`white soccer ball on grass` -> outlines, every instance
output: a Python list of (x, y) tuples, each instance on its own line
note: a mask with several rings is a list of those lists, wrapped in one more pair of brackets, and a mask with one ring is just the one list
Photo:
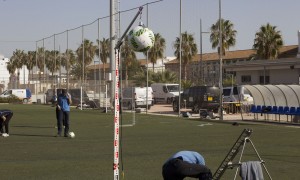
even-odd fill
[(134, 51), (141, 52), (145, 52), (151, 48), (154, 45), (155, 39), (154, 33), (149, 29), (140, 25), (136, 27), (131, 30), (130, 31), (128, 35), (128, 42), (130, 46)]
[(75, 138), (75, 133), (73, 132), (69, 132), (69, 134), (68, 134), (70, 138)]

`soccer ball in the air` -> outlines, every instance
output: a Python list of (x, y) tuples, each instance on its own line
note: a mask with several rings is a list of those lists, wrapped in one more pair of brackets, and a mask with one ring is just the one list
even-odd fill
[(75, 133), (73, 132), (69, 132), (69, 137), (71, 138), (75, 138)]
[(144, 52), (150, 49), (154, 44), (155, 38), (153, 32), (149, 29), (145, 27), (141, 26), (137, 26), (131, 30), (130, 31), (128, 35), (128, 41), (131, 48), (135, 51), (140, 52)]

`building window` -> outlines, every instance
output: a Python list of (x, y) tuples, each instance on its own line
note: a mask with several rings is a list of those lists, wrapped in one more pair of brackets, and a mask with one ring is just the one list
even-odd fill
[(264, 82), (264, 76), (260, 76), (260, 84), (268, 84), (270, 83), (270, 77), (269, 76), (265, 76), (265, 83)]
[(241, 76), (241, 82), (243, 83), (247, 83), (251, 82), (251, 76), (249, 75), (243, 75), (245, 76)]

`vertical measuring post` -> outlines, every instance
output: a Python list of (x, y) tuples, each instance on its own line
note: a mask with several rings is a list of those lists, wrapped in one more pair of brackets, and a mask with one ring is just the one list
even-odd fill
[(115, 91), (114, 96), (115, 94), (114, 101), (115, 109), (114, 111), (115, 115), (114, 116), (114, 161), (113, 166), (114, 176), (114, 180), (119, 180), (119, 175), (120, 177), (119, 170), (119, 155), (120, 155), (119, 151), (120, 147), (119, 148), (120, 142), (119, 135), (120, 130), (120, 126), (119, 122), (120, 118), (120, 113), (119, 94), (120, 85), (119, 76), (119, 72), (120, 56), (120, 52), (119, 54), (121, 43), (122, 45), (122, 41), (131, 27), (133, 23), (134, 23), (138, 16), (142, 11), (143, 7), (140, 7), (139, 10), (130, 24), (127, 28), (122, 36), (119, 40), (115, 47), (115, 61), (116, 59), (115, 68), (115, 82), (114, 80), (115, 86)]
[(114, 110), (115, 115), (114, 120), (114, 162), (113, 166), (114, 174), (114, 180), (119, 180), (119, 129), (119, 116), (120, 112), (119, 101), (119, 54), (117, 51), (119, 50), (116, 50), (115, 55), (116, 62), (115, 65), (115, 89)]

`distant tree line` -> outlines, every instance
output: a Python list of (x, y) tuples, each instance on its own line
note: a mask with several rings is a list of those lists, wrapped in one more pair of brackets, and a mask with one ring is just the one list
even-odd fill
[[(73, 79), (85, 81), (89, 72), (87, 66), (91, 64), (95, 58), (99, 58), (104, 66), (108, 63), (110, 52), (110, 40), (105, 38), (101, 40), (97, 39), (95, 44), (86, 38), (75, 51), (68, 49), (63, 52), (62, 53), (56, 50), (49, 51), (43, 48), (38, 48), (37, 51), (31, 51), (25, 52), (24, 50), (16, 49), (7, 65), (8, 72), (13, 76), (17, 69), (17, 79), (19, 82), (20, 70), (24, 65), (29, 70), (29, 74), (33, 77), (33, 67), (37, 67), (39, 70), (39, 79), (41, 79), (41, 74), (47, 68), (52, 75), (63, 67), (67, 73), (67, 78), (68, 80), (71, 74)], [(257, 59), (276, 59), (279, 53), (279, 49), (283, 46), (282, 33), (273, 26), (268, 23), (265, 25), (261, 26), (259, 30), (256, 32), (253, 47), (257, 53), (248, 58)], [(145, 70), (141, 68), (139, 62), (136, 57), (136, 53), (130, 48), (127, 37), (126, 37), (121, 48), (120, 54), (122, 63), (121, 66), (124, 73), (125, 81), (134, 80), (136, 84), (141, 84), (146, 81), (145, 79), (146, 75)], [(144, 53), (145, 57), (148, 55), (148, 60), (153, 64), (152, 71), (149, 75), (149, 82), (179, 82), (179, 77), (175, 73), (166, 71), (155, 73), (154, 70), (154, 65), (158, 59), (164, 58), (166, 43), (165, 39), (157, 32), (155, 35), (155, 44), (151, 49)], [(234, 47), (236, 43), (236, 35), (237, 33), (232, 22), (228, 20), (221, 19), (211, 26), (210, 31), (210, 40), (213, 50), (217, 48), (220, 53), (219, 45), (220, 37), (220, 23), (221, 25), (222, 38), (221, 41), (222, 55), (226, 54), (230, 47)], [(174, 54), (179, 60), (180, 56), (180, 46), (181, 48), (181, 57), (184, 69), (184, 84), (188, 85), (192, 83), (187, 81), (187, 65), (198, 52), (197, 45), (194, 36), (186, 31), (180, 35), (182, 36), (176, 38), (173, 44)], [(105, 68), (103, 68), (103, 73), (105, 76)]]

